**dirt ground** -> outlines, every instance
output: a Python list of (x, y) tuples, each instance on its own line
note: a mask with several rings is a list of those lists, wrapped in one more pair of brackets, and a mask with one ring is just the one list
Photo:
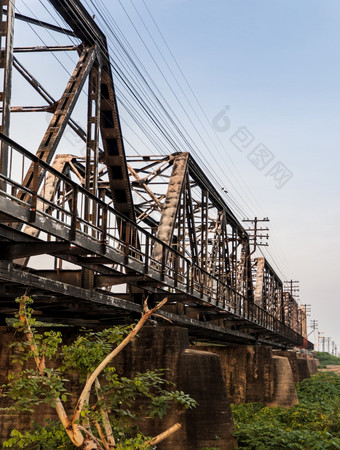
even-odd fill
[(328, 365), (326, 369), (320, 369), (323, 371), (333, 372), (339, 375), (340, 375), (340, 365)]

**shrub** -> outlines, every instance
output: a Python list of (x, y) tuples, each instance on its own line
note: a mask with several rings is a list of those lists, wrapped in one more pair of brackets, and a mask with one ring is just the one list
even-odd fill
[(313, 449), (340, 449), (340, 377), (333, 373), (324, 372), (313, 376), (309, 379), (305, 379), (297, 385), (297, 390), (300, 404), (288, 409), (266, 407), (259, 403), (232, 405), (232, 410), (236, 429), (234, 436), (238, 439), (239, 447), (256, 450), (275, 449), (294, 449), (298, 450)]
[(326, 352), (313, 352), (314, 356), (320, 361), (320, 366), (321, 368), (325, 368), (328, 365), (340, 365), (340, 358), (332, 355)]

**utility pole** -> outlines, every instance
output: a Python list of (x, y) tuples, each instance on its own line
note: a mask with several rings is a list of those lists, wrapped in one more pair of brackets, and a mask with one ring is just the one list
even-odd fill
[[(249, 228), (244, 230), (248, 233), (249, 237), (249, 241), (252, 243), (253, 247), (253, 251), (251, 253), (255, 252), (257, 247), (260, 246), (268, 246), (268, 244), (269, 234), (262, 234), (262, 232), (270, 231), (268, 227), (262, 228), (258, 228), (258, 223), (263, 222), (269, 222), (269, 218), (258, 219), (256, 216), (254, 219), (243, 219), (242, 222), (249, 223), (251, 224)], [(259, 242), (257, 241), (260, 240)]]
[(327, 337), (326, 340), (327, 338), (327, 350), (329, 354), (330, 352), (330, 347), (331, 341), (331, 337)]
[(324, 333), (325, 332), (320, 332), (319, 330), (318, 335), (318, 351), (321, 351), (321, 348), (322, 336)]
[(309, 317), (310, 317), (311, 309), (311, 304), (304, 304), (300, 305), (300, 310), (305, 314), (302, 314), (301, 321), (306, 320), (308, 316)]
[(284, 289), (285, 291), (290, 293), (293, 298), (297, 299), (299, 298), (299, 289), (300, 291), (299, 281), (295, 280), (287, 280), (289, 281), (284, 281)]
[(312, 333), (318, 329), (318, 320), (311, 320), (310, 325), (311, 330), (309, 334), (308, 335), (308, 336), (312, 334)]

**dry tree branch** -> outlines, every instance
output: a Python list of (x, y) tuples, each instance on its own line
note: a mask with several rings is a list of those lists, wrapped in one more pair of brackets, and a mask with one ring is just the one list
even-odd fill
[(94, 424), (100, 437), (100, 438), (105, 450), (110, 450), (110, 447), (106, 439), (102, 429), (100, 425), (97, 421), (93, 421)]
[(162, 319), (172, 324), (173, 324), (173, 323), (170, 319), (163, 316), (159, 314), (154, 314), (154, 317), (157, 317)]
[(145, 442), (145, 444), (147, 444), (153, 446), (159, 443), (164, 440), (177, 431), (181, 428), (181, 424), (177, 423), (175, 424), (162, 433), (161, 433), (150, 440)]
[(83, 409), (85, 400), (88, 393), (90, 391), (95, 380), (101, 372), (113, 358), (119, 354), (126, 346), (136, 335), (151, 316), (167, 302), (167, 297), (163, 300), (153, 308), (150, 310), (147, 303), (148, 297), (144, 302), (143, 309), (143, 313), (141, 318), (130, 333), (126, 337), (97, 367), (92, 373), (88, 379), (78, 400), (73, 417), (72, 422), (72, 426), (74, 432), (78, 425), (78, 423), (82, 409)]
[(79, 425), (79, 427), (78, 425), (79, 430), (84, 431), (84, 433), (88, 435), (92, 440), (96, 442), (98, 446), (97, 449), (100, 450), (104, 450), (102, 446), (100, 445), (100, 441), (88, 430), (84, 427)]
[[(30, 345), (31, 350), (33, 353), (35, 362), (40, 375), (44, 376), (46, 367), (45, 362), (45, 358), (40, 358), (36, 342), (31, 328), (26, 315), (26, 309), (25, 300), (27, 300), (27, 296), (23, 296), (19, 304), (19, 316), (20, 320), (25, 327), (25, 331), (26, 337)], [(83, 442), (83, 435), (80, 433), (75, 433), (71, 426), (71, 422), (59, 397), (54, 398), (55, 404), (55, 408), (59, 418), (65, 430), (72, 442), (76, 445), (80, 442), (80, 446)]]
[[(113, 447), (115, 446), (115, 441), (113, 432), (109, 419), (108, 412), (102, 408), (100, 408), (100, 410), (102, 417), (103, 424), (108, 444)], [(95, 383), (96, 394), (99, 402), (101, 399), (102, 401), (102, 397), (99, 392), (101, 388), (98, 378), (96, 378)]]

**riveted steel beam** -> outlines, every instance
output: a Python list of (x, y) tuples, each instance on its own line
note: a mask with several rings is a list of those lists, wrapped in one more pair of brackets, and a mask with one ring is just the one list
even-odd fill
[[(9, 135), (12, 80), (13, 45), (14, 37), (14, 20), (15, 0), (0, 0), (0, 35), (1, 47), (0, 68), (0, 72), (3, 82), (0, 93), (0, 131), (7, 136)], [(6, 176), (8, 169), (8, 147), (6, 143), (2, 141), (0, 149), (1, 150), (0, 165), (0, 173)]]
[[(96, 47), (84, 47), (79, 60), (55, 111), (43, 138), (37, 152), (37, 156), (44, 162), (50, 163), (53, 157), (62, 136), (71, 114), (75, 106), (86, 79), (94, 63), (96, 56)], [(31, 187), (33, 180), (33, 165), (31, 165), (24, 179), (23, 185), (27, 188)], [(21, 198), (25, 198), (25, 194), (21, 193)], [(39, 177), (38, 188), (41, 181), (41, 177)]]

